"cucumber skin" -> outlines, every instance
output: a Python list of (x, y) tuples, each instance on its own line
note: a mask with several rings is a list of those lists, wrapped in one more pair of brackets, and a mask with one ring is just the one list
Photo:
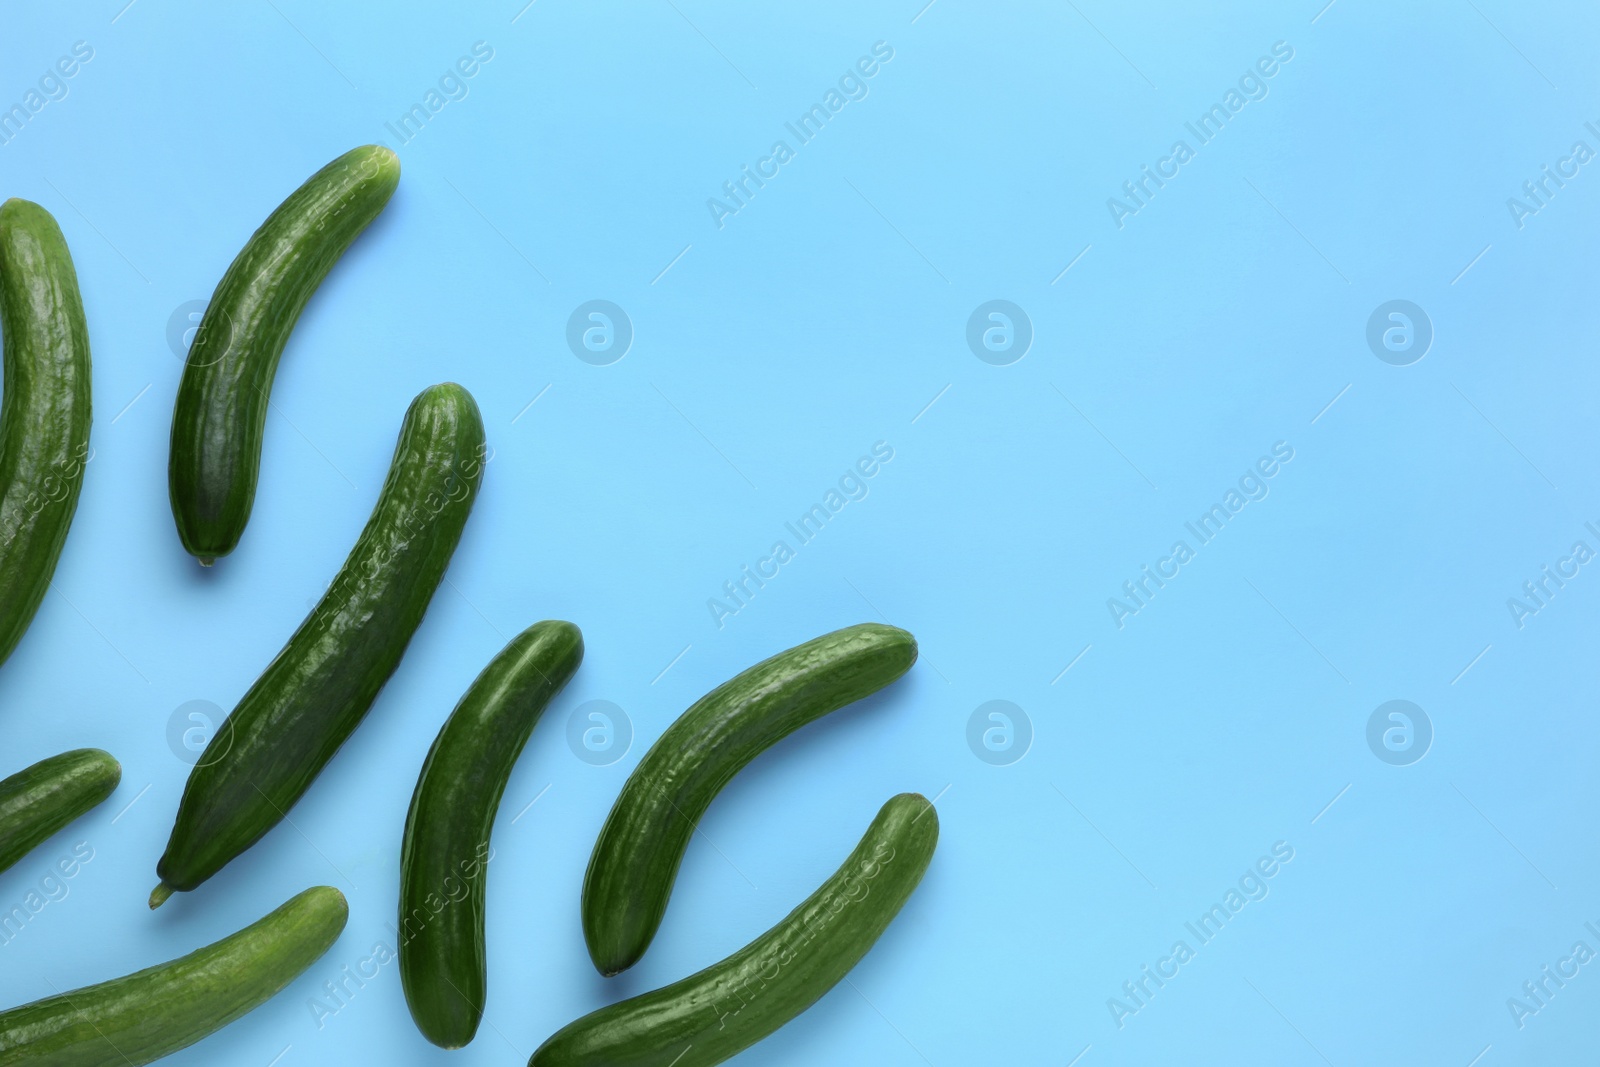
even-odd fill
[[(398, 955), (402, 986), (413, 1018), (424, 1037), (443, 1048), (461, 1048), (472, 1040), (481, 1021), (486, 993), (484, 921), (487, 877), (481, 861), (489, 841), (499, 804), (514, 765), (547, 704), (575, 674), (584, 653), (580, 629), (568, 622), (546, 621), (535, 624), (514, 638), (479, 674), (442, 727), (425, 760), (407, 815), (402, 848)], [(466, 882), (467, 894), (459, 899), (449, 887), (452, 880)], [(427, 902), (429, 897), (445, 902), (436, 914)]]
[(904, 674), (916, 660), (918, 646), (910, 633), (891, 626), (861, 623), (814, 639), (753, 666), (697, 701), (665, 731), (632, 772), (601, 830), (587, 869), (582, 896), (582, 923), (590, 957), (601, 974), (610, 977), (632, 966), (646, 951), (662, 920), (680, 864), (696, 825), (719, 791), (756, 756), (801, 726), (881, 689)]
[(282, 990), (329, 949), (345, 927), (349, 909), (341, 892), (329, 887), (314, 887), (297, 895), (261, 920), (224, 939), (181, 958), (118, 979), (51, 997), (0, 1013), (0, 1067), (26, 1063), (30, 1067), (136, 1067), (183, 1049), (243, 1016)]
[(0, 410), (0, 664), (9, 657), (27, 629), (46, 593), (75, 513), (89, 452), (92, 401), (90, 344), (76, 274), (65, 239), (51, 214), (38, 204), (12, 198), (0, 206), (0, 331), (4, 336), (4, 379)]
[(122, 768), (110, 754), (98, 749), (76, 749), (42, 760), (0, 781), (0, 872), (10, 868), (42, 842), (108, 798), (120, 782)]
[(188, 891), (205, 881), (279, 822), (365, 716), (401, 658), (447, 568), (481, 484), (485, 454), (484, 431), (478, 407), (464, 387), (449, 383), (424, 389), (408, 408), (384, 487), (363, 532), (328, 591), (214, 735), (188, 778), (170, 840), (157, 869), (162, 882), (152, 907), (166, 898), (161, 888)]
[(752, 943), (718, 963), (671, 985), (603, 1008), (564, 1027), (540, 1046), (529, 1060), (529, 1067), (712, 1067), (754, 1044), (809, 1008), (850, 971), (876, 942), (921, 880), (938, 842), (938, 817), (932, 805), (919, 794), (899, 794), (885, 804), (846, 863), (791, 914)]
[(398, 185), (400, 166), (396, 155), (384, 146), (363, 146), (341, 155), (312, 176), (274, 210), (236, 256), (213, 293), (189, 351), (174, 410), (169, 457), (169, 497), (180, 538), (186, 550), (205, 564), (235, 549), (253, 508), (272, 381), (285, 345), (307, 302), (348, 247), (384, 208)]

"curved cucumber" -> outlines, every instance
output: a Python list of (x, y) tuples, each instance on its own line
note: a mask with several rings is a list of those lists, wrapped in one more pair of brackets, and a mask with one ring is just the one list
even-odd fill
[(301, 893), (265, 917), (237, 933), (179, 959), (111, 981), (47, 998), (0, 1013), (0, 1067), (23, 1064), (33, 1067), (137, 1067), (187, 1047), (253, 1010), (279, 992), (326, 952), (344, 928), (349, 910), (341, 893), (331, 887), (314, 887)]
[(761, 662), (701, 698), (666, 730), (633, 771), (601, 830), (587, 870), (582, 897), (582, 919), (587, 948), (597, 969), (608, 977), (629, 968), (643, 955), (661, 922), (682, 857), (697, 824), (719, 791), (756, 756), (801, 726), (879, 690), (904, 674), (916, 660), (917, 646), (911, 633), (886, 625), (862, 624), (824, 635)]
[(616, 1003), (577, 1020), (554, 1034), (531, 1057), (528, 1067), (711, 1067), (762, 1040), (815, 1003), (867, 953), (920, 882), (938, 842), (938, 821), (933, 806), (919, 794), (901, 794), (887, 801), (846, 863), (786, 918), (749, 945), (711, 967), (661, 989)]
[(362, 720), (397, 666), (443, 575), (470, 513), (482, 479), (485, 451), (482, 419), (473, 397), (459, 385), (443, 384), (425, 389), (408, 408), (384, 487), (363, 532), (323, 598), (213, 736), (187, 781), (171, 836), (157, 869), (161, 882), (150, 899), (155, 908), (175, 890), (193, 890), (280, 821)]
[(0, 781), (0, 871), (8, 869), (45, 840), (105, 800), (115, 790), (121, 779), (121, 767), (110, 754), (98, 749), (78, 749), (50, 757)]
[(486, 993), (484, 928), (487, 852), (496, 812), (512, 768), (546, 705), (574, 674), (584, 653), (581, 632), (569, 622), (547, 621), (534, 624), (511, 641), (480, 673), (443, 726), (425, 760), (407, 817), (402, 845), (398, 956), (402, 984), (413, 1019), (425, 1037), (443, 1048), (461, 1048), (473, 1039), (482, 1017)]
[(8, 658), (27, 629), (48, 589), (76, 508), (89, 451), (91, 415), (91, 361), (88, 334), (75, 270), (64, 237), (51, 214), (37, 204), (12, 198), (0, 206), (0, 328), (4, 341), (4, 378), (0, 409), (0, 664)]
[(305, 305), (339, 258), (388, 202), (399, 181), (400, 161), (387, 147), (373, 145), (346, 152), (313, 175), (269, 216), (238, 254), (215, 289), (190, 347), (174, 410), (169, 459), (169, 497), (183, 547), (205, 565), (235, 549), (250, 516), (255, 495), (270, 392), (280, 356)]

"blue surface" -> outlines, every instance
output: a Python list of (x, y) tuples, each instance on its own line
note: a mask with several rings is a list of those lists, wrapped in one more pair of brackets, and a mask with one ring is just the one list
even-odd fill
[[(342, 887), (353, 915), (336, 948), (281, 996), (173, 1064), (513, 1063), (572, 1017), (710, 964), (779, 920), (839, 863), (887, 796), (909, 788), (937, 797), (944, 837), (925, 884), (847, 983), (740, 1064), (1555, 1063), (1590, 1055), (1600, 1013), (1600, 962), (1555, 985), (1540, 969), (1600, 947), (1594, 563), (1530, 601), (1522, 585), (1600, 549), (1594, 234), (1600, 214), (1599, 163), (1572, 160), (1574, 141), (1600, 152), (1593, 5), (1473, 2), (1229, 4), (1205, 16), (1112, 4), (833, 3), (776, 10), (726, 3), (363, 5), (96, 2), (9, 7), (0, 39), (0, 103), (18, 102), (80, 40), (94, 52), (0, 148), (1, 189), (54, 211), (75, 253), (95, 344), (95, 455), (53, 592), (0, 678), (8, 770), (72, 746), (106, 746), (126, 767), (114, 798), (0, 878), (0, 905), (18, 902), (80, 841), (94, 856), (0, 951), (0, 1001), (14, 1004), (162, 961), (232, 931), (313, 882)], [(332, 577), (372, 507), (406, 402), (425, 385), (452, 378), (479, 397), (496, 455), (447, 584), (368, 721), (284, 824), (208, 885), (151, 916), (144, 903), (187, 771), (182, 737), (194, 708), (231, 708)], [(311, 302), (278, 373), (256, 511), (239, 552), (204, 574), (180, 550), (166, 503), (166, 438), (181, 362), (169, 344), (261, 218), (338, 152), (378, 139), (401, 153), (401, 189)], [(654, 949), (624, 978), (600, 980), (586, 961), (577, 917), (583, 865), (609, 803), (646, 747), (694, 698), (755, 661), (824, 631), (880, 616), (915, 632), (924, 657), (895, 688), (788, 741), (735, 782), (707, 816)], [(466, 1052), (437, 1052), (410, 1025), (394, 965), (364, 964), (392, 935), (401, 822), (426, 746), (465, 685), (513, 633), (546, 616), (581, 625), (589, 657), (536, 732), (507, 792), (490, 871), (490, 995), (485, 1028)], [(785, 531), (876, 447), (893, 450), (807, 544)], [(633, 740), (613, 763), (576, 754), (591, 700), (622, 708)], [(794, 557), (720, 613), (709, 603), (782, 540)], [(620, 361), (605, 321), (573, 313), (601, 299), (623, 309), (632, 337)], [(833, 87), (839, 109), (806, 142), (788, 129)], [(1207, 941), (1188, 928), (1234, 887), (1237, 911)], [(722, 191), (747, 167), (770, 175), (741, 205)], [(378, 972), (335, 1003), (322, 991), (348, 968)], [(1228, 521), (1206, 541), (1187, 528), (1217, 503)], [(1216, 103), (1228, 121), (1205, 141), (1190, 127)], [(428, 116), (403, 143), (392, 129), (415, 103)], [(992, 320), (974, 310), (1003, 299), (1027, 316)], [(1545, 165), (1575, 175), (1528, 198)]]

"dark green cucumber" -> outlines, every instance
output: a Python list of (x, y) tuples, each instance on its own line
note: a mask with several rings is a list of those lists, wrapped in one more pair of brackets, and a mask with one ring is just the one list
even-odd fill
[(169, 457), (169, 497), (180, 538), (186, 550), (206, 566), (235, 548), (248, 522), (255, 496), (271, 386), (281, 354), (304, 307), (338, 259), (387, 204), (399, 181), (399, 159), (388, 148), (371, 144), (345, 153), (314, 174), (273, 212), (239, 252), (212, 295), (190, 347), (174, 410)]
[(472, 1040), (481, 1021), (486, 993), (484, 923), (489, 842), (497, 809), (514, 765), (546, 705), (574, 674), (582, 660), (583, 644), (579, 628), (565, 621), (538, 622), (514, 638), (484, 669), (467, 690), (437, 736), (424, 762), (407, 817), (402, 845), (398, 956), (402, 986), (414, 1021), (427, 1039), (444, 1048), (461, 1048)]
[(323, 598), (219, 728), (190, 774), (167, 848), (156, 869), (162, 881), (150, 899), (158, 907), (174, 890), (191, 891), (279, 823), (358, 725), (397, 666), (448, 566), (481, 485), (486, 449), (480, 411), (470, 394), (458, 384), (443, 384), (424, 389), (408, 408), (384, 487), (363, 532)]
[(302, 892), (259, 921), (230, 936), (179, 959), (114, 980), (54, 996), (0, 1013), (0, 1067), (137, 1067), (192, 1045), (271, 999), (326, 952), (344, 928), (349, 910), (342, 894), (331, 887), (315, 887)]
[(4, 342), (3, 396), (0, 400), (0, 664), (9, 657), (27, 629), (48, 589), (76, 508), (89, 452), (91, 416), (91, 360), (88, 334), (74, 265), (63, 236), (52, 215), (37, 204), (12, 198), (0, 206), (0, 329)]
[(121, 767), (109, 753), (96, 749), (78, 749), (42, 760), (0, 782), (0, 871), (8, 869), (45, 840), (105, 800), (115, 790), (121, 779)]
[(698, 822), (719, 791), (756, 756), (798, 728), (878, 690), (902, 676), (917, 659), (917, 643), (907, 631), (880, 624), (860, 624), (819, 637), (759, 663), (702, 697), (668, 728), (634, 769), (602, 828), (587, 869), (582, 898), (582, 922), (588, 950), (597, 969), (608, 977), (632, 966), (645, 953), (663, 917), (683, 855)]
[(528, 1067), (712, 1067), (765, 1038), (811, 1006), (848, 973), (871, 948), (918, 885), (935, 851), (939, 823), (933, 806), (919, 794), (901, 794), (888, 800), (844, 865), (780, 923), (728, 958), (672, 985), (602, 1008), (560, 1029), (533, 1054)]

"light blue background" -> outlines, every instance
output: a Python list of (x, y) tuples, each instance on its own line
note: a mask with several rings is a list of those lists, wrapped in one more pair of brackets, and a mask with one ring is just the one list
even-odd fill
[[(95, 348), (95, 454), (54, 589), (0, 679), (8, 771), (72, 746), (108, 747), (126, 768), (114, 798), (0, 878), (7, 909), (80, 840), (96, 857), (0, 954), (0, 1002), (19, 1003), (163, 961), (229, 933), (313, 882), (344, 889), (352, 920), (335, 949), (281, 996), (173, 1064), (516, 1063), (570, 1018), (711, 964), (779, 920), (840, 862), (886, 797), (907, 789), (937, 796), (944, 836), (925, 884), (849, 980), (741, 1064), (1554, 1063), (1590, 1054), (1600, 1014), (1600, 962), (1587, 966), (1519, 1029), (1506, 1002), (1600, 924), (1595, 641), (1600, 582), (1592, 564), (1519, 629), (1506, 602), (1600, 523), (1594, 244), (1600, 177), (1592, 163), (1519, 229), (1505, 203), (1600, 120), (1593, 6), (1462, 0), (1222, 5), (1201, 15), (1108, 3), (736, 5), (705, 0), (355, 5), (96, 2), (5, 6), (0, 104), (10, 105), (80, 39), (95, 56), (0, 152), (0, 195), (37, 199), (58, 217), (76, 257)], [(232, 707), (334, 574), (372, 508), (406, 403), (436, 380), (462, 381), (480, 400), (495, 453), (476, 512), (428, 617), (369, 719), (283, 826), (202, 889), (151, 916), (144, 903), (187, 771), (166, 740), (174, 710), (194, 699)], [(295, 331), (277, 378), (256, 511), (240, 550), (205, 574), (179, 548), (166, 502), (166, 441), (181, 364), (164, 339), (174, 308), (205, 297), (257, 223), (308, 174), (348, 147), (376, 140), (479, 40), (494, 56), (409, 144), (399, 193), (324, 284)], [(490, 877), (490, 996), (485, 1026), (466, 1052), (435, 1051), (411, 1026), (392, 963), (319, 1028), (308, 999), (391, 937), (401, 823), (424, 751), (459, 694), (511, 634), (547, 616), (581, 625), (588, 659), (539, 727), (507, 790)], [(606, 982), (586, 962), (576, 910), (587, 851), (625, 775), (673, 717), (715, 684), (783, 647), (879, 615), (917, 634), (924, 657), (895, 688), (784, 743), (734, 783), (707, 816), (654, 949), (633, 972)], [(1294, 52), (1254, 101), (1119, 230), (1105, 204), (1281, 40)], [(1280, 440), (1295, 458), (1121, 630), (1105, 605)], [(879, 440), (895, 458), (720, 630), (706, 604)], [(894, 59), (722, 229), (705, 205), (880, 40)], [(1366, 347), (1367, 316), (1391, 298), (1419, 303), (1436, 332), (1425, 359), (1392, 367)], [(593, 367), (566, 347), (567, 316), (591, 298), (624, 307), (636, 336), (620, 363)], [(1019, 363), (992, 367), (966, 347), (967, 316), (991, 298), (1024, 307), (1036, 337)], [(625, 709), (638, 736), (615, 765), (586, 765), (564, 742), (573, 708), (603, 698)], [(1392, 767), (1367, 747), (1367, 717), (1391, 698), (1419, 704), (1436, 733), (1421, 761)], [(1009, 767), (981, 762), (965, 739), (974, 708), (1012, 700), (1032, 721), (1032, 749)], [(1295, 855), (1208, 946), (1184, 931), (1279, 840)], [(1197, 955), (1119, 1030), (1106, 1002), (1181, 937)]]

